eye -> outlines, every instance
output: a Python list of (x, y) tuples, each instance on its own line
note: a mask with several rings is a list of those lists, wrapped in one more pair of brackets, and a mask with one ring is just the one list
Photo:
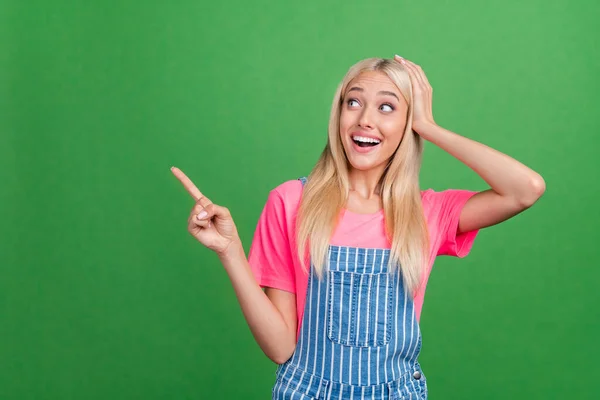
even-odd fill
[[(359, 103), (358, 102), (356, 99), (350, 98), (352, 99), (347, 100), (347, 105), (351, 107), (358, 106)], [(353, 104), (354, 103), (356, 104)]]
[[(382, 111), (390, 112), (394, 110), (394, 107), (390, 104), (386, 103), (381, 105), (380, 109), (382, 109)], [(386, 108), (388, 109), (383, 109)]]

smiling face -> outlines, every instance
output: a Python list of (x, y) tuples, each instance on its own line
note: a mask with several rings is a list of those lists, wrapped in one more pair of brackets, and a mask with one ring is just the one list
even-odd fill
[(350, 82), (342, 96), (342, 101), (340, 119), (340, 136), (349, 164), (349, 168), (364, 171), (375, 169), (383, 170), (400, 144), (406, 126), (408, 105), (398, 88), (385, 73), (377, 71), (368, 71), (362, 73)]

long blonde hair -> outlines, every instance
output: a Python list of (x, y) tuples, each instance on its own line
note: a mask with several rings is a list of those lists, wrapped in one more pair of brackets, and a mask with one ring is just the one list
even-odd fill
[(409, 76), (401, 64), (393, 60), (377, 58), (370, 58), (358, 62), (350, 68), (337, 88), (332, 105), (328, 129), (328, 141), (318, 161), (309, 176), (304, 188), (298, 213), (297, 226), (298, 254), (306, 273), (307, 245), (316, 276), (322, 279), (330, 239), (338, 222), (338, 216), (348, 200), (350, 186), (348, 174), (347, 159), (340, 136), (339, 125), (343, 96), (348, 84), (362, 72), (371, 71), (379, 71), (385, 73), (396, 85), (408, 104), (407, 119), (404, 135), (398, 148), (393, 155), (381, 178), (380, 185), (380, 195), (383, 201), (386, 234), (391, 244), (388, 271), (393, 272), (400, 268), (405, 286), (414, 297), (420, 285), (423, 272), (428, 255), (429, 239), (421, 201), (419, 177), (423, 148), (422, 138), (412, 130), (412, 115), (413, 111), (412, 88)]

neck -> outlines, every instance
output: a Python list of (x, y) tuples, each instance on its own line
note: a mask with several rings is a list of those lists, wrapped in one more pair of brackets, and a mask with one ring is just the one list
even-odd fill
[(367, 170), (359, 170), (352, 168), (349, 171), (349, 176), (350, 190), (354, 191), (363, 198), (368, 199), (379, 196), (380, 194), (380, 180), (384, 172), (384, 168), (375, 168)]

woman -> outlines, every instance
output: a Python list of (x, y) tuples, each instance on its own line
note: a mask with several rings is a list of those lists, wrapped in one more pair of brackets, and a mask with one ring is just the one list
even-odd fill
[[(231, 280), (245, 317), (256, 340), (267, 356), (278, 364), (277, 379), (272, 391), (274, 399), (371, 398), (425, 399), (427, 395), (426, 379), (417, 360), (421, 347), (421, 336), (418, 323), (427, 281), (436, 255), (467, 256), (479, 230), (510, 218), (534, 204), (546, 189), (541, 176), (509, 156), (442, 128), (434, 122), (432, 111), (432, 90), (421, 67), (396, 55), (394, 60), (369, 58), (352, 66), (338, 87), (333, 102), (326, 147), (309, 177), (285, 182), (271, 192), (258, 223), (247, 260), (228, 209), (211, 203), (179, 169), (172, 169), (196, 201), (188, 222), (188, 231), (202, 243), (217, 253)], [(434, 143), (467, 165), (489, 184), (490, 189), (480, 192), (453, 189), (440, 192), (418, 188), (423, 139)]]

